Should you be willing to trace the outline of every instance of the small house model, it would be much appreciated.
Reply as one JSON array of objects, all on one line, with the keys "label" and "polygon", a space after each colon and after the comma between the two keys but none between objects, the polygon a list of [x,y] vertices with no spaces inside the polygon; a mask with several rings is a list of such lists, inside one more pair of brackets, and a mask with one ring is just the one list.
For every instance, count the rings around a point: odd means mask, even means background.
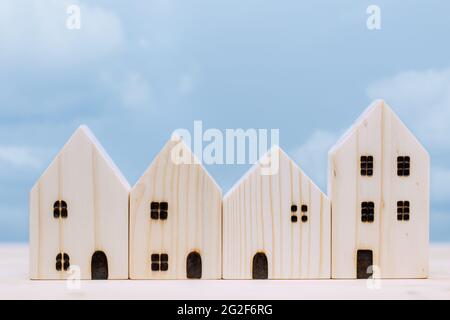
[{"label": "small house model", "polygon": [[333,148],[329,151],[329,196],[333,204],[332,221],[332,278],[366,278],[372,275],[383,278],[426,278],[428,271],[429,206],[429,155],[424,148],[385,102],[378,100],[371,105]]},{"label": "small house model", "polygon": [[225,196],[223,202],[223,279],[309,279],[330,278],[330,264],[331,206],[327,197],[279,147],[273,147]]},{"label": "small house model", "polygon": [[90,131],[86,126],[80,126],[33,187],[30,194],[30,278],[35,279],[64,279],[71,275],[85,279],[128,279],[128,196],[130,187],[125,179]]},{"label": "small house model", "polygon": [[163,148],[130,192],[130,258],[129,267],[131,279],[221,279],[222,254],[221,250],[222,240],[221,210],[222,206],[222,194],[220,188],[195,157],[187,146],[181,139],[173,137]]}]

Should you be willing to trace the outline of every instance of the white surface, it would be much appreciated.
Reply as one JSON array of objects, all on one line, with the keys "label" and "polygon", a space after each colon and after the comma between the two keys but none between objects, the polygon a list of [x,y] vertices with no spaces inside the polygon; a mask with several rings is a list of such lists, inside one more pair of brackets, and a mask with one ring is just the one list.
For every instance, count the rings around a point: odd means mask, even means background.
[{"label": "white surface", "polygon": [[362,299],[366,300],[377,299],[450,299],[450,244],[434,244],[430,246],[430,278],[425,280],[380,280],[381,289],[368,289],[366,280],[238,280],[138,280],[81,281],[81,287],[78,291],[68,289],[66,281],[62,280],[45,281],[41,280],[28,280],[28,246],[24,244],[15,245],[11,244],[2,244],[0,248],[0,299]]}]

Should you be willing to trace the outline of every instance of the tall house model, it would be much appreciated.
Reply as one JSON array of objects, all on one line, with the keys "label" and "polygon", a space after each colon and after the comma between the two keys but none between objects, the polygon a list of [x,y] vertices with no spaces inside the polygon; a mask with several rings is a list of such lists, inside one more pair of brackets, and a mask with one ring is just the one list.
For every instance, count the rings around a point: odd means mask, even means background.
[{"label": "tall house model", "polygon": [[378,100],[371,105],[333,148],[329,151],[329,196],[332,202],[332,278],[368,278],[371,274],[384,278],[426,278],[428,271],[429,206],[429,155],[425,149],[384,101]]},{"label": "tall house model", "polygon": [[222,192],[216,183],[194,156],[190,150],[182,140],[174,138],[167,143],[132,189],[130,195],[130,259],[129,266],[131,279],[220,279],[221,275],[222,254],[221,250],[222,230],[221,212],[222,208]]},{"label": "tall house model", "polygon": [[98,142],[86,126],[80,126],[33,187],[30,194],[30,278],[35,279],[65,279],[73,272],[80,275],[82,279],[128,279],[128,201],[129,185]]},{"label": "tall house model", "polygon": [[228,192],[223,201],[223,221],[224,225],[223,246],[223,279],[299,279],[330,278],[330,239],[331,229],[330,202],[326,196],[279,147],[274,147]]}]

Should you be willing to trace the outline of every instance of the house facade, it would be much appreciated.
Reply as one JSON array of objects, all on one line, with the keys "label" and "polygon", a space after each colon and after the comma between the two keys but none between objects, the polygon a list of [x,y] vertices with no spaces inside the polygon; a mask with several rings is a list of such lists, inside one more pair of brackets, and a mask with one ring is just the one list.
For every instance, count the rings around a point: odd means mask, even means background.
[{"label": "house facade", "polygon": [[172,138],[163,148],[130,192],[130,256],[129,267],[131,279],[220,279],[222,262],[222,221],[222,195],[221,190],[205,169],[197,160],[184,142],[177,138]]},{"label": "house facade", "polygon": [[[331,205],[327,197],[279,147],[274,147],[228,192],[223,201],[223,279],[311,279],[330,278],[330,265]],[[267,170],[268,166],[277,170]],[[274,167],[273,161],[278,162]]]},{"label": "house facade", "polygon": [[429,154],[387,104],[381,100],[377,100],[369,107],[349,130],[329,152],[329,187],[328,194],[332,202],[332,278],[366,278],[373,274],[378,277],[387,278],[427,278],[428,270],[429,213]]},{"label": "house facade", "polygon": [[128,203],[129,185],[87,126],[80,126],[39,179],[32,189],[30,195],[30,278],[35,279],[65,279],[71,275],[78,276],[82,279],[128,279]]}]

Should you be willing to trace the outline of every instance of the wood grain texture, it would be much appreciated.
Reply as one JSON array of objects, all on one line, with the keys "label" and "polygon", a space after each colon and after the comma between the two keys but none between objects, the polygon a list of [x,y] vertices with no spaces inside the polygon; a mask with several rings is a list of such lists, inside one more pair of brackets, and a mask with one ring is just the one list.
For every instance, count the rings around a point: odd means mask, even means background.
[{"label": "wood grain texture", "polygon": [[[275,147],[242,178],[225,196],[223,202],[223,279],[252,279],[252,258],[259,252],[264,252],[268,260],[268,279],[299,279],[330,278],[330,269],[331,249],[330,238],[331,230],[330,201],[319,189],[281,149]],[[268,163],[267,158],[274,162],[278,155],[279,170],[268,176],[260,163]],[[291,208],[292,204],[297,205],[297,222],[291,222]],[[308,218],[307,222],[302,222],[301,215],[301,205],[309,206],[306,214]]]},{"label": "wood grain texture", "polygon": [[[329,187],[328,194],[333,204],[332,215],[332,278],[356,278],[356,260],[357,250],[373,250],[373,264],[379,268],[380,276],[384,278],[426,278],[428,273],[429,207],[429,156],[427,152],[385,102],[378,99],[370,106],[336,145],[329,151]],[[361,205],[362,201],[373,201],[375,206],[375,214],[373,223],[361,223]],[[372,155],[374,159],[374,167],[373,176],[361,176],[360,171],[360,155]],[[410,177],[397,176],[397,156],[410,156],[411,160]],[[397,221],[397,201],[410,201],[410,221]]]},{"label": "wood grain texture", "polygon": [[[164,147],[143,175],[132,189],[130,195],[130,279],[187,279],[187,257],[192,252],[198,252],[201,257],[201,279],[217,279],[221,278],[222,253],[221,249],[222,231],[221,223],[222,205],[222,195],[221,190],[204,168],[195,158],[184,142],[177,140],[171,140]],[[155,220],[150,217],[150,202],[168,202],[168,214],[166,220]],[[151,254],[168,254],[168,271],[151,271]],[[190,164],[174,162],[172,156],[179,153],[191,160]]]},{"label": "wood grain texture", "polygon": [[69,282],[56,280],[48,281],[28,281],[28,253],[29,249],[27,244],[0,243],[0,299],[108,299],[115,300],[119,299],[160,300],[176,299],[185,300],[193,299],[214,300],[260,300],[293,299],[298,300],[321,299],[355,299],[359,300],[396,299],[449,299],[450,285],[450,243],[430,244],[430,273],[428,279],[379,280],[379,289],[371,289],[366,280],[273,280],[269,281],[241,280],[212,280],[198,281],[194,283],[183,280],[155,280],[150,282],[146,280],[114,281],[81,281],[78,289],[68,287]]},{"label": "wood grain texture", "polygon": [[[71,265],[79,266],[82,279],[91,279],[91,258],[95,251],[103,251],[108,258],[109,279],[128,279],[128,195],[130,187],[125,179],[98,142],[86,126],[80,126],[30,191],[30,278],[35,279],[64,279],[70,276],[68,272],[56,270],[55,266],[57,253],[65,253],[69,255]],[[62,199],[67,203],[68,211],[68,218],[54,218],[53,213],[54,202]]]}]

